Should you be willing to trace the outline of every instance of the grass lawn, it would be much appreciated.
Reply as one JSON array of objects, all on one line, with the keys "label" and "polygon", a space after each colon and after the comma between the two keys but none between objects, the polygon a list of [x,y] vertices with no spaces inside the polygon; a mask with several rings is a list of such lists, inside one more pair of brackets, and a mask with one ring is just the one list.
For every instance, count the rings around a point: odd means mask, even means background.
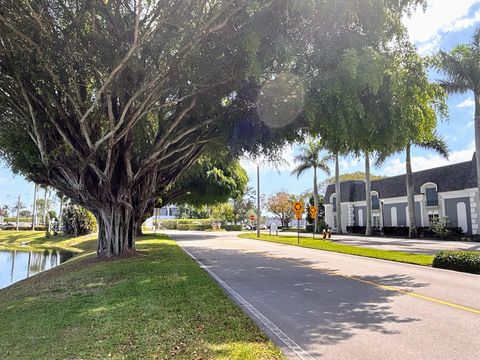
[{"label": "grass lawn", "polygon": [[[89,235],[73,238],[75,237],[60,235],[47,238],[44,231],[17,231],[7,230],[5,231],[0,231],[0,250],[4,249],[9,250],[23,250],[25,251],[36,250],[40,251],[46,248],[51,249],[53,248],[61,250],[65,250],[75,252],[90,252],[96,250],[96,235]],[[22,243],[26,243],[26,245],[22,245]]]},{"label": "grass lawn", "polygon": [[[98,260],[90,254],[20,282],[0,291],[0,346],[2,359],[220,359],[284,359],[280,352],[215,282],[168,237],[148,235],[137,240],[139,255],[113,260]],[[91,236],[78,239],[58,239],[59,244],[80,249],[92,249]],[[47,243],[40,237],[33,237],[42,246]],[[9,241],[14,239],[13,235],[8,235]]]},{"label": "grass lawn", "polygon": [[246,238],[258,240],[263,240],[278,243],[298,246],[322,250],[374,258],[421,265],[431,266],[434,258],[432,255],[416,254],[385,250],[379,250],[370,248],[358,247],[317,239],[313,239],[304,237],[300,237],[300,245],[297,245],[297,236],[289,236],[277,235],[279,236],[261,234],[260,238],[256,238],[256,234],[243,234],[237,235],[241,238]]}]

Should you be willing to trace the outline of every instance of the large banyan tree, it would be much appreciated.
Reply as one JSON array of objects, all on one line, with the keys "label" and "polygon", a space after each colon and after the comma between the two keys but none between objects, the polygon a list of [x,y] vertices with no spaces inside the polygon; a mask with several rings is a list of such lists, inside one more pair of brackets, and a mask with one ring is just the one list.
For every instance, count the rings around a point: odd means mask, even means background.
[{"label": "large banyan tree", "polygon": [[[171,189],[178,190],[177,179],[181,178],[208,147],[226,149],[234,155],[244,151],[264,150],[295,136],[294,128],[302,125],[303,85],[316,70],[310,70],[302,59],[314,57],[320,60],[343,53],[337,47],[349,48],[351,43],[338,43],[336,35],[346,33],[367,46],[379,41],[385,31],[389,34],[396,28],[405,9],[424,0],[368,0],[320,1],[298,0],[0,0],[0,155],[14,170],[22,173],[35,182],[52,186],[93,212],[99,224],[98,255],[112,256],[135,248],[135,233],[146,212],[151,209],[159,195],[169,198]],[[324,49],[318,57],[313,47]]]},{"label": "large banyan tree", "polygon": [[99,223],[98,255],[111,256],[134,248],[135,230],[145,211],[151,207],[157,193],[164,193],[182,173],[189,169],[210,143],[227,138],[234,118],[227,116],[232,108],[249,106],[250,100],[240,99],[243,92],[248,98],[263,76],[281,66],[282,45],[276,40],[281,36],[280,20],[287,9],[284,1],[248,1],[78,0],[2,0],[0,14],[0,82],[2,154],[14,169],[23,172],[36,182],[50,185],[93,212]]}]

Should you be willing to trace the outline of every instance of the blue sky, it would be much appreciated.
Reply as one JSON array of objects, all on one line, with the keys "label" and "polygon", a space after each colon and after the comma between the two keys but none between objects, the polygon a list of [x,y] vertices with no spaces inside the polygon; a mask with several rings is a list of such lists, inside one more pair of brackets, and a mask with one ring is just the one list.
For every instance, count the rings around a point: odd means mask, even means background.
[{"label": "blue sky", "polygon": [[[430,54],[440,49],[450,50],[457,42],[469,42],[476,26],[480,26],[480,0],[430,0],[426,11],[419,9],[409,18],[404,19],[412,41],[416,44],[422,54]],[[439,134],[446,139],[451,152],[449,160],[443,159],[436,155],[420,149],[414,149],[412,155],[412,162],[414,170],[420,170],[471,159],[474,151],[473,102],[472,93],[464,96],[451,96],[448,101],[450,116],[449,120],[440,124],[438,130]],[[282,154],[286,162],[279,171],[269,168],[268,164],[263,164],[260,171],[261,187],[261,192],[268,195],[281,190],[286,190],[291,193],[297,194],[312,188],[312,175],[309,171],[298,179],[289,173],[294,166],[293,159],[297,147],[287,147]],[[0,204],[14,205],[19,194],[28,207],[32,202],[33,194],[33,184],[28,183],[22,176],[15,176],[5,165],[0,163]],[[404,154],[399,154],[387,160],[382,168],[374,168],[372,173],[390,176],[403,173],[405,168]],[[358,171],[363,169],[363,161],[350,157],[341,160],[341,173]],[[246,169],[250,178],[250,186],[256,187],[256,166],[252,161],[242,160],[242,164]],[[439,79],[438,75],[432,74],[432,80]],[[320,182],[326,175],[320,175]]]}]

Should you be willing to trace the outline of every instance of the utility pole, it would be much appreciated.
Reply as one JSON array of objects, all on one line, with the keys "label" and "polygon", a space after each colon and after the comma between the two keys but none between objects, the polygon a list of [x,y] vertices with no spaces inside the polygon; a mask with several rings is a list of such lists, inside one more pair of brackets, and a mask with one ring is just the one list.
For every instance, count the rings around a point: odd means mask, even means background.
[{"label": "utility pole", "polygon": [[36,213],[36,202],[37,188],[37,184],[35,184],[34,187],[33,208],[32,209],[32,228],[33,232],[35,230],[35,226],[36,222],[35,223]]},{"label": "utility pole", "polygon": [[260,238],[260,218],[261,214],[260,205],[260,185],[259,168],[259,164],[257,164],[257,238]]},{"label": "utility pole", "polygon": [[19,194],[17,204],[17,216],[16,227],[16,231],[19,231],[19,226],[20,208],[21,198]]}]

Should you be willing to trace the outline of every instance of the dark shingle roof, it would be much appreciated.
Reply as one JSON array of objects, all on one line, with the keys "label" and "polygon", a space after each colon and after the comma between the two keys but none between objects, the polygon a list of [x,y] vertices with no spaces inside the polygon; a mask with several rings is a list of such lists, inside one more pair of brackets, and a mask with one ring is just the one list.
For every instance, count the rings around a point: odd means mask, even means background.
[{"label": "dark shingle roof", "polygon": [[[476,175],[475,154],[471,161],[464,162],[431,169],[415,172],[413,173],[414,191],[415,194],[420,194],[420,189],[423,184],[430,182],[437,184],[438,192],[453,191],[476,187]],[[379,192],[379,197],[384,199],[389,198],[406,196],[406,174],[372,181],[370,190]],[[349,180],[341,183],[341,202],[348,202],[361,201],[365,200],[365,182],[361,180]],[[335,185],[331,184],[327,186],[325,197],[325,203],[330,203],[330,197],[335,191]]]}]

